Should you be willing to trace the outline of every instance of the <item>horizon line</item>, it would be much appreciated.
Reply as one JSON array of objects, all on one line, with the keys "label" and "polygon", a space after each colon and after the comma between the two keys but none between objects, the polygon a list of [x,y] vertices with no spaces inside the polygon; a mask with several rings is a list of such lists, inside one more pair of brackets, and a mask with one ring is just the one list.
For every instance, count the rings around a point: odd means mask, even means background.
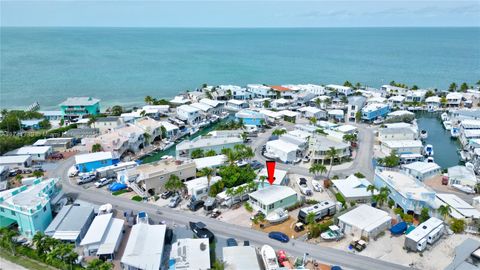
[{"label": "horizon line", "polygon": [[480,28],[480,25],[476,25],[444,26],[440,25],[436,26],[404,26],[400,25],[396,26],[64,26],[60,25],[56,26],[31,26],[27,25],[23,26],[9,25],[6,26],[0,25],[0,28],[154,28],[177,29],[311,29],[334,28]]}]

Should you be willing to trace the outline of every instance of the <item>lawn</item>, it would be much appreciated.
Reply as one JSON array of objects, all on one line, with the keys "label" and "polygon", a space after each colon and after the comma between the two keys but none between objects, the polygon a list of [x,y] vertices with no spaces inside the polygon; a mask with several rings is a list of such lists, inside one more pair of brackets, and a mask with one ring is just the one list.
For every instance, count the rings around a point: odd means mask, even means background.
[{"label": "lawn", "polygon": [[120,190],[112,192],[112,196],[113,195],[115,196],[120,195],[124,193],[126,193],[129,191],[125,189],[121,190]]},{"label": "lawn", "polygon": [[44,264],[21,255],[14,256],[2,249],[0,249],[0,256],[5,259],[16,264],[24,267],[25,268],[34,270],[55,269],[54,267],[48,266]]}]

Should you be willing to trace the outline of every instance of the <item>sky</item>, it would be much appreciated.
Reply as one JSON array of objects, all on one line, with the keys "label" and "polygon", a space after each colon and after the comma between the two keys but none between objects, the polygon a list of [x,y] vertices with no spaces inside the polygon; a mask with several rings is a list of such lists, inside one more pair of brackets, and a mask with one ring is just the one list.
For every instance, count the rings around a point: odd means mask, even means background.
[{"label": "sky", "polygon": [[414,1],[384,0],[370,1],[350,0],[324,1],[320,0],[304,1],[255,1],[251,0],[243,1],[224,0],[220,1],[205,1],[197,0],[185,1],[179,0],[175,1],[109,0],[100,1],[96,0],[62,0],[44,1],[0,0],[0,26],[33,26],[37,27],[52,26],[87,27],[389,27],[404,26],[408,27],[419,26],[423,27],[436,26],[480,26],[480,0],[457,1],[439,0]]}]

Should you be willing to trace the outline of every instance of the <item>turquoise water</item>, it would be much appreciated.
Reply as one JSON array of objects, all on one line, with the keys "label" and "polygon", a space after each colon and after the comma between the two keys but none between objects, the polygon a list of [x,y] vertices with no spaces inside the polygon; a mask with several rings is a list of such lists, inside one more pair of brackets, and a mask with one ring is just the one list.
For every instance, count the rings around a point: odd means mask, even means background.
[{"label": "turquoise water", "polygon": [[442,122],[438,114],[432,113],[422,112],[424,113],[417,113],[417,122],[419,129],[423,129],[427,130],[428,134],[428,138],[425,140],[425,144],[432,144],[434,149],[434,161],[443,168],[451,167],[459,164],[460,159],[459,154],[457,150],[460,146],[458,140],[451,139],[450,132],[444,129]]},{"label": "turquoise water", "polygon": [[142,103],[144,96],[149,95],[161,98],[170,98],[180,91],[197,87],[203,83],[244,85],[250,83],[280,84],[285,83],[342,83],[347,80],[374,86],[379,86],[392,80],[427,87],[446,88],[451,81],[475,83],[480,77],[480,28],[335,28],[265,29],[111,28],[1,28],[0,51],[0,106],[9,108],[25,106],[37,100],[44,109],[52,108],[69,96],[93,96],[101,98],[104,106],[115,104],[134,105]]}]

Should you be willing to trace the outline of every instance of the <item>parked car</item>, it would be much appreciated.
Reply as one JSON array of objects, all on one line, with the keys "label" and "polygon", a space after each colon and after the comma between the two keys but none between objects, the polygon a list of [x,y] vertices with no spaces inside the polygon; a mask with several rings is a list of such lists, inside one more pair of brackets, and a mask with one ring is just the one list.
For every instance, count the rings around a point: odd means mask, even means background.
[{"label": "parked car", "polygon": [[181,200],[181,198],[178,194],[174,196],[170,201],[168,205],[170,208],[174,208],[177,207]]},{"label": "parked car", "polygon": [[17,170],[10,170],[8,174],[9,177],[13,177],[17,175]]},{"label": "parked car", "polygon": [[102,178],[93,184],[96,186],[94,187],[98,188],[102,187],[108,184],[113,180],[111,179],[106,178]]},{"label": "parked car", "polygon": [[254,160],[250,162],[250,164],[251,168],[255,170],[261,169],[265,166],[263,164],[256,160]]},{"label": "parked car", "polygon": [[166,191],[162,193],[161,196],[162,199],[167,199],[171,197],[174,193],[171,191]]},{"label": "parked car", "polygon": [[215,238],[213,233],[209,230],[207,229],[205,224],[201,222],[189,222],[190,227],[191,229],[198,238],[208,238],[210,243],[213,243],[214,239]]},{"label": "parked car", "polygon": [[298,183],[301,193],[307,196],[312,196],[313,194],[313,193],[309,187],[308,188],[307,179],[302,177],[298,180],[297,184]]},{"label": "parked car", "polygon": [[305,164],[306,163],[310,162],[310,157],[309,156],[305,156],[302,160]]},{"label": "parked car", "polygon": [[350,243],[350,246],[359,252],[363,251],[366,247],[366,242],[362,240],[355,240]]},{"label": "parked car", "polygon": [[237,246],[238,246],[238,245],[237,241],[233,238],[228,238],[226,241],[228,247]]},{"label": "parked car", "polygon": [[217,209],[213,209],[210,215],[211,218],[216,218],[221,215],[221,211]]},{"label": "parked car", "polygon": [[54,154],[53,152],[50,156],[51,159],[63,159],[64,157],[62,153],[56,152]]},{"label": "parked car", "polygon": [[304,229],[304,224],[301,222],[297,222],[299,223],[296,223],[294,227],[294,231],[299,232],[304,230],[305,228]]},{"label": "parked car", "polygon": [[288,243],[289,241],[289,237],[285,234],[281,232],[275,231],[268,233],[269,238],[285,243]]},{"label": "parked car", "polygon": [[190,206],[188,206],[191,211],[196,211],[201,208],[203,207],[204,203],[204,201],[202,200],[194,200],[196,201],[191,201],[189,205]]},{"label": "parked car", "polygon": [[30,169],[25,169],[21,172],[24,174],[31,174],[33,171]]},{"label": "parked car", "polygon": [[323,192],[323,189],[319,181],[315,180],[312,180],[312,182],[313,190],[317,192]]},{"label": "parked car", "polygon": [[77,184],[83,184],[91,182],[95,180],[96,178],[96,176],[94,175],[83,175],[77,180]]}]

